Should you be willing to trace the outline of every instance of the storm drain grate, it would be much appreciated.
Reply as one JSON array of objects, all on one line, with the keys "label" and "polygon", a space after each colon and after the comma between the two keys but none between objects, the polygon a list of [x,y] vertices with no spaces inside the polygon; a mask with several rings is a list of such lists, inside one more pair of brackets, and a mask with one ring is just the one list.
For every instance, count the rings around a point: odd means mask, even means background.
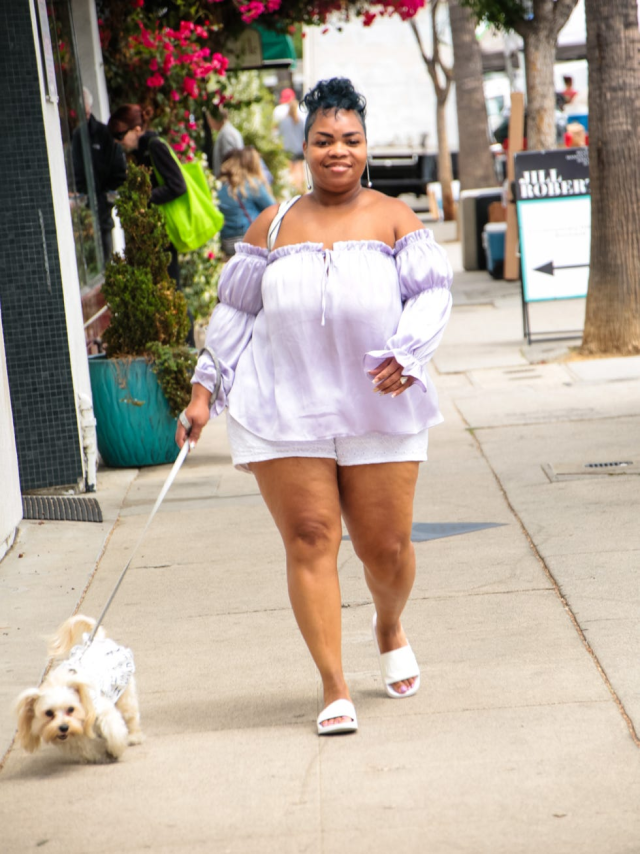
[{"label": "storm drain grate", "polygon": [[573,479],[579,479],[617,475],[640,475],[640,464],[627,460],[600,462],[542,464],[542,468],[551,482]]},{"label": "storm drain grate", "polygon": [[65,521],[88,522],[102,522],[103,518],[101,509],[96,499],[91,498],[87,499],[75,497],[56,496],[24,495],[23,500],[23,518],[30,520]]},{"label": "storm drain grate", "polygon": [[588,469],[610,468],[623,467],[628,467],[634,465],[632,461],[617,461],[613,462],[591,463],[584,464],[584,467]]}]

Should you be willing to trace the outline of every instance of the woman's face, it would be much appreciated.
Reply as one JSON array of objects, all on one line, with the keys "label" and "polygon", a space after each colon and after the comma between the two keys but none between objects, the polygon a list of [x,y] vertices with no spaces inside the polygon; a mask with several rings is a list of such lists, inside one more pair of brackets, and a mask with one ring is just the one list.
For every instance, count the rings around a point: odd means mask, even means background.
[{"label": "woman's face", "polygon": [[120,142],[125,151],[129,152],[138,149],[139,140],[143,132],[141,126],[136,127],[128,130]]},{"label": "woman's face", "polygon": [[367,145],[363,126],[357,114],[349,110],[331,111],[326,114],[318,113],[309,131],[308,142],[303,143],[303,149],[313,178],[314,186],[335,192],[345,191],[359,183],[365,168],[367,159]]}]

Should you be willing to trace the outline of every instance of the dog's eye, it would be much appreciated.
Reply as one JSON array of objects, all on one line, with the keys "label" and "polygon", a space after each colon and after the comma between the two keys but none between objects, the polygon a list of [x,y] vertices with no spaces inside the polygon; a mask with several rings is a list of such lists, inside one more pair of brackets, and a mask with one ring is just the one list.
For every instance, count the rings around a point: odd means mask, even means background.
[{"label": "dog's eye", "polygon": [[70,715],[72,715],[73,714],[75,710],[74,707],[69,707],[67,710],[67,714]]},{"label": "dog's eye", "polygon": [[56,715],[55,714],[53,710],[47,710],[45,714],[46,714],[47,717],[52,718]]}]

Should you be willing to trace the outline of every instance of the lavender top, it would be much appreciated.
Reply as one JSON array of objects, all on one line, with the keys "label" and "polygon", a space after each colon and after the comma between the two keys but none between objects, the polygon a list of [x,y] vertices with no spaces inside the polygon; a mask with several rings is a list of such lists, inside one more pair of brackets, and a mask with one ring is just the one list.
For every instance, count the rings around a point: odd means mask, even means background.
[{"label": "lavender top", "polygon": [[[251,432],[274,441],[307,440],[369,433],[414,434],[441,421],[436,391],[425,367],[439,343],[451,311],[451,269],[444,251],[435,243],[431,231],[424,229],[406,235],[392,248],[376,239],[338,242],[328,251],[319,243],[300,243],[269,250],[244,243],[236,244],[236,253],[224,267],[218,287],[219,302],[211,316],[205,344],[215,352],[221,364],[222,387],[211,407],[212,418],[228,406],[231,415]],[[403,366],[403,374],[415,378],[414,384],[397,398],[374,394],[371,377],[366,373],[391,355]],[[202,353],[192,380],[213,391],[217,372],[208,354]]]}]

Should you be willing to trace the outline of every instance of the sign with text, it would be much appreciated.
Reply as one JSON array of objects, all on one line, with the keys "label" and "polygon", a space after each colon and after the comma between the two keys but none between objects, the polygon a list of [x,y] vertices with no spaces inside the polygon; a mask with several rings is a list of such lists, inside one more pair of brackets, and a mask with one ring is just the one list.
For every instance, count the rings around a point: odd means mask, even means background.
[{"label": "sign with text", "polygon": [[515,193],[519,232],[524,302],[585,297],[588,289],[591,218],[588,147],[545,151],[522,152],[515,155]]}]

